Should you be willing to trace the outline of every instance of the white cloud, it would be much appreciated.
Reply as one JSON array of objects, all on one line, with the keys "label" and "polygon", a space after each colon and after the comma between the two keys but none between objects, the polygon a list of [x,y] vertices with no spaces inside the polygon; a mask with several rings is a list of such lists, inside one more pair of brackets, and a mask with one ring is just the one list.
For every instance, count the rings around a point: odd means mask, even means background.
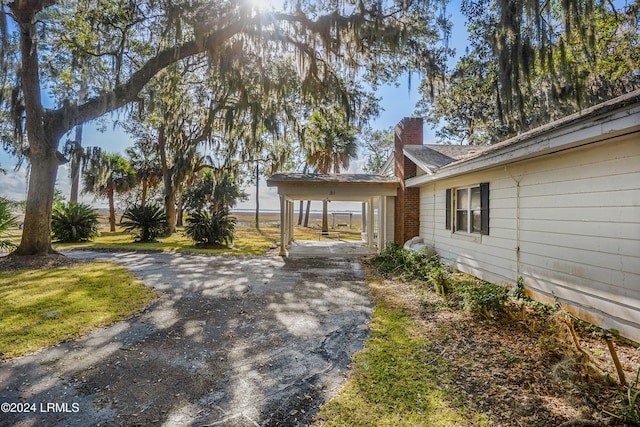
[{"label": "white cloud", "polygon": [[16,201],[24,200],[26,197],[26,169],[22,168],[16,171],[12,169],[7,171],[6,175],[0,175],[0,196]]}]

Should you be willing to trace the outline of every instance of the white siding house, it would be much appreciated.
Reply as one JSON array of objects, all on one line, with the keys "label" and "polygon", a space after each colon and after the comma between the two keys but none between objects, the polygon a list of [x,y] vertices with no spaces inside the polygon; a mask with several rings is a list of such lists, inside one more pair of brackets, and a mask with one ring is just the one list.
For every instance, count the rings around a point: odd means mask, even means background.
[{"label": "white siding house", "polygon": [[431,145],[403,147],[403,155],[417,166],[414,176],[405,178],[406,188],[419,188],[419,235],[448,263],[460,270],[495,283],[515,283],[520,276],[524,279],[525,289],[535,298],[548,302],[556,299],[577,316],[607,329],[617,329],[624,336],[640,343],[640,90],[484,149]]}]

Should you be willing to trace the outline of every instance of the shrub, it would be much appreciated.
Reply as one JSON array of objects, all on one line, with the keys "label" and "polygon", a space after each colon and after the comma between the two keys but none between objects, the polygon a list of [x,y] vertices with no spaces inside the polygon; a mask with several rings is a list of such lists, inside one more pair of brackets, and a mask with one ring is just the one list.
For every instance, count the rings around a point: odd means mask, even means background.
[{"label": "shrub", "polygon": [[374,257],[373,261],[379,270],[400,275],[404,280],[424,280],[430,283],[433,283],[432,277],[434,273],[440,277],[444,277],[447,275],[440,275],[447,269],[439,261],[437,256],[429,256],[426,251],[418,252],[404,250],[401,246],[395,243],[390,243],[382,253]]},{"label": "shrub", "polygon": [[0,197],[0,251],[10,250],[16,247],[16,244],[11,240],[7,238],[3,238],[8,230],[9,229],[17,226],[17,218],[12,214],[11,207],[11,202],[4,198]]},{"label": "shrub", "polygon": [[53,238],[62,242],[78,242],[93,239],[99,235],[98,226],[99,222],[97,212],[87,205],[74,202],[65,203],[56,203],[53,208],[51,225]]},{"label": "shrub", "polygon": [[185,232],[194,242],[197,245],[212,247],[227,247],[231,245],[235,237],[236,218],[232,217],[227,209],[219,209],[210,214],[207,212],[195,212],[191,214],[187,220],[187,224],[185,227]]},{"label": "shrub", "polygon": [[472,281],[466,281],[456,285],[454,291],[464,309],[476,314],[480,314],[486,318],[490,318],[492,313],[500,315],[505,312],[505,305],[509,298],[508,289],[504,286],[484,282],[480,284],[475,283]]},{"label": "shrub", "polygon": [[168,229],[167,217],[163,209],[156,205],[149,205],[143,206],[139,205],[135,205],[128,208],[123,215],[124,220],[121,224],[125,230],[132,233],[137,241],[142,242],[152,242],[157,240],[157,238],[165,234]]},{"label": "shrub", "polygon": [[373,258],[373,262],[376,264],[378,269],[384,272],[391,272],[396,271],[402,267],[404,263],[404,256],[402,247],[396,243],[389,243],[381,253]]},{"label": "shrub", "polygon": [[639,385],[640,375],[640,368],[638,368],[635,378],[634,382],[628,384],[627,389],[627,396],[626,401],[623,402],[625,412],[624,413],[625,419],[633,425],[640,425],[640,389]]}]

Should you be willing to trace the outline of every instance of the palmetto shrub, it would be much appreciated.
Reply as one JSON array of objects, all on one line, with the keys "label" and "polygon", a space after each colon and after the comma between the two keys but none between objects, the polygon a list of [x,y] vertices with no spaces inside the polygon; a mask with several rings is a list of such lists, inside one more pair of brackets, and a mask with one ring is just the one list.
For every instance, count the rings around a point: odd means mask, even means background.
[{"label": "palmetto shrub", "polygon": [[97,212],[87,205],[74,202],[58,203],[54,205],[52,213],[52,235],[54,239],[63,242],[78,242],[93,239],[99,235],[98,226],[99,222]]},{"label": "palmetto shrub", "polygon": [[207,212],[194,212],[188,217],[184,232],[193,240],[196,245],[210,247],[228,247],[232,244],[235,237],[236,218],[232,217],[227,209],[219,209],[210,214]]},{"label": "palmetto shrub", "polygon": [[153,242],[159,237],[165,234],[168,229],[167,217],[163,209],[156,205],[149,205],[143,206],[139,205],[135,205],[128,208],[123,215],[124,220],[121,224],[125,230],[132,233],[137,241],[144,242]]},{"label": "palmetto shrub", "polygon": [[13,227],[17,226],[17,220],[15,216],[13,216],[11,209],[11,202],[1,197],[0,198],[0,251],[10,250],[16,247],[16,244],[11,240],[4,237],[7,230]]}]

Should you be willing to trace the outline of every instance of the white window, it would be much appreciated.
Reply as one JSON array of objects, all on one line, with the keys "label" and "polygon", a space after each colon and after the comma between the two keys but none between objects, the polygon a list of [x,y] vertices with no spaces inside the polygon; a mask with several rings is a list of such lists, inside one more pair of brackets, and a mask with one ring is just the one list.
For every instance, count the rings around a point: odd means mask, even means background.
[{"label": "white window", "polygon": [[446,221],[445,228],[454,232],[469,233],[489,234],[489,183],[482,183],[477,186],[449,189],[446,190]]},{"label": "white window", "polygon": [[480,233],[481,229],[481,207],[480,186],[476,187],[466,188],[456,190],[456,207],[455,230],[456,231],[471,233]]}]

